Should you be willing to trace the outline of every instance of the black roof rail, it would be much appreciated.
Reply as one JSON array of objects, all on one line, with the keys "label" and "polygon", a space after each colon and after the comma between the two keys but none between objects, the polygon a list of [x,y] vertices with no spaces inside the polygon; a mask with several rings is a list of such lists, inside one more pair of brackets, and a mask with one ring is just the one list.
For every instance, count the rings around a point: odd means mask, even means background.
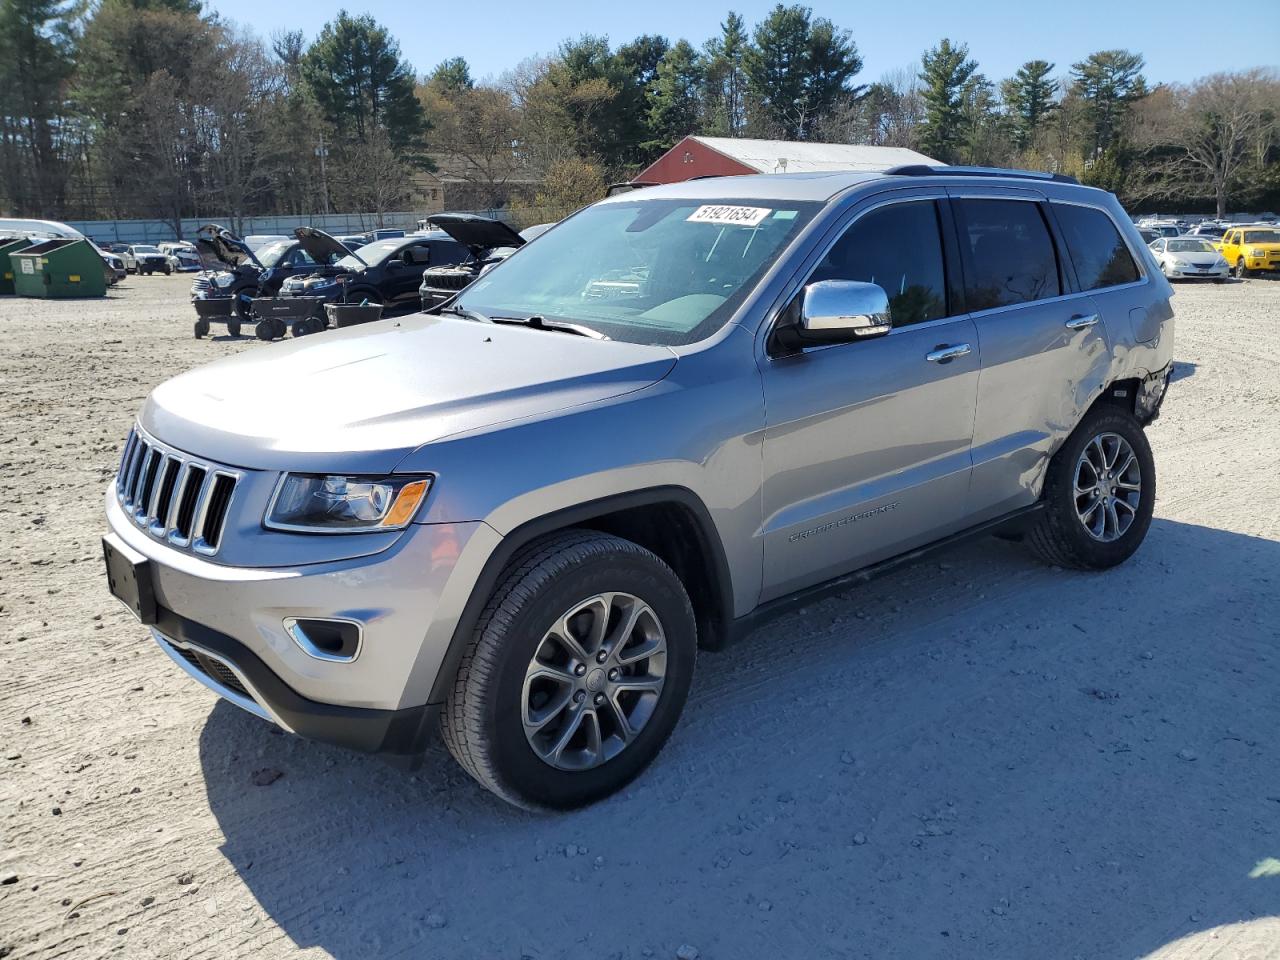
[{"label": "black roof rail", "polygon": [[886,175],[907,176],[960,176],[1017,178],[1075,184],[1080,183],[1075,177],[1064,174],[1015,169],[969,166],[932,166],[924,164],[911,164],[894,167],[885,171]]}]

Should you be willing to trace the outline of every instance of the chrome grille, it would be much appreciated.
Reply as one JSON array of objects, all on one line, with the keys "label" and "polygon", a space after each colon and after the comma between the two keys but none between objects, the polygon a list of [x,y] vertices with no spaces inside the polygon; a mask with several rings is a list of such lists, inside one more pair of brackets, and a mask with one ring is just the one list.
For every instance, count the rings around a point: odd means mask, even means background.
[{"label": "chrome grille", "polygon": [[240,476],[238,472],[194,459],[159,443],[135,427],[127,438],[116,480],[116,495],[121,506],[134,524],[158,540],[208,556],[215,555],[220,545],[230,507]]}]

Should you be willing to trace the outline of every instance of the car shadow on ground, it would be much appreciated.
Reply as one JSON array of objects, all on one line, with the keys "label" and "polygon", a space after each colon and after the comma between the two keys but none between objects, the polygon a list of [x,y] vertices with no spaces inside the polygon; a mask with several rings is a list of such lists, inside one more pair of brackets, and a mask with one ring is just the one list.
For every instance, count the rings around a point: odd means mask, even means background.
[{"label": "car shadow on ground", "polygon": [[[473,784],[437,745],[415,775],[371,759],[285,735],[223,702],[212,711],[199,741],[208,801],[225,838],[220,850],[271,919],[300,947],[319,947],[340,960],[396,955],[463,957],[668,957],[687,942],[705,957],[876,957],[1142,956],[1189,936],[1210,937],[1280,913],[1280,699],[1274,695],[1280,680],[1280,542],[1158,519],[1138,556],[1109,574],[1082,574],[1041,566],[1015,544],[986,539],[953,549],[775,622],[722,653],[704,655],[683,722],[656,764],[620,795],[575,814],[537,815],[510,808]],[[253,784],[262,769],[283,774],[267,787]]]},{"label": "car shadow on ground", "polygon": [[1198,365],[1192,362],[1184,361],[1174,361],[1172,369],[1170,373],[1169,380],[1170,384],[1192,377],[1197,373]]}]

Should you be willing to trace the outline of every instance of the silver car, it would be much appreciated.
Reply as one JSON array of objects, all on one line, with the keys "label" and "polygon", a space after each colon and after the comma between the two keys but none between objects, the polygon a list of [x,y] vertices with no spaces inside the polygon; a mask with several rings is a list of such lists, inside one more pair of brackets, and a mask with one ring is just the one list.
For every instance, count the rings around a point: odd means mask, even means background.
[{"label": "silver car", "polygon": [[197,682],[289,732],[412,762],[438,727],[460,765],[494,793],[528,808],[569,808],[603,797],[635,777],[660,751],[685,705],[698,649],[717,649],[792,603],[852,585],[929,547],[992,531],[1021,538],[1052,564],[1100,571],[1125,561],[1144,539],[1152,516],[1156,472],[1143,427],[1158,415],[1172,361],[1171,288],[1113,196],[1056,175],[915,166],[886,172],[712,178],[623,193],[580,211],[501,263],[436,311],[261,348],[170,379],[148,396],[106,495],[106,560],[111,590],[147,624],[160,650]]}]

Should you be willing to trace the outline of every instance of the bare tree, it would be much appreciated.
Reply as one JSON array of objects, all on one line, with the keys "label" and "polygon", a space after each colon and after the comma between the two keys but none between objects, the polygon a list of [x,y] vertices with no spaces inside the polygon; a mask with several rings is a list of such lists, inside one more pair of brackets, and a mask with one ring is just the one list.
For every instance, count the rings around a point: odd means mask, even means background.
[{"label": "bare tree", "polygon": [[500,206],[505,199],[505,185],[522,171],[523,165],[517,151],[520,129],[520,117],[507,92],[496,88],[482,86],[447,92],[427,91],[428,113],[434,124],[434,138],[443,150],[435,158],[440,171],[474,185],[485,207]]},{"label": "bare tree", "polygon": [[1147,195],[1213,198],[1219,218],[1226,214],[1228,203],[1236,195],[1247,192],[1249,173],[1256,168],[1260,174],[1280,129],[1280,75],[1274,70],[1260,68],[1236,73],[1213,74],[1185,87],[1174,87],[1150,96],[1136,119],[1134,140],[1146,150],[1147,160],[1141,178]]}]

